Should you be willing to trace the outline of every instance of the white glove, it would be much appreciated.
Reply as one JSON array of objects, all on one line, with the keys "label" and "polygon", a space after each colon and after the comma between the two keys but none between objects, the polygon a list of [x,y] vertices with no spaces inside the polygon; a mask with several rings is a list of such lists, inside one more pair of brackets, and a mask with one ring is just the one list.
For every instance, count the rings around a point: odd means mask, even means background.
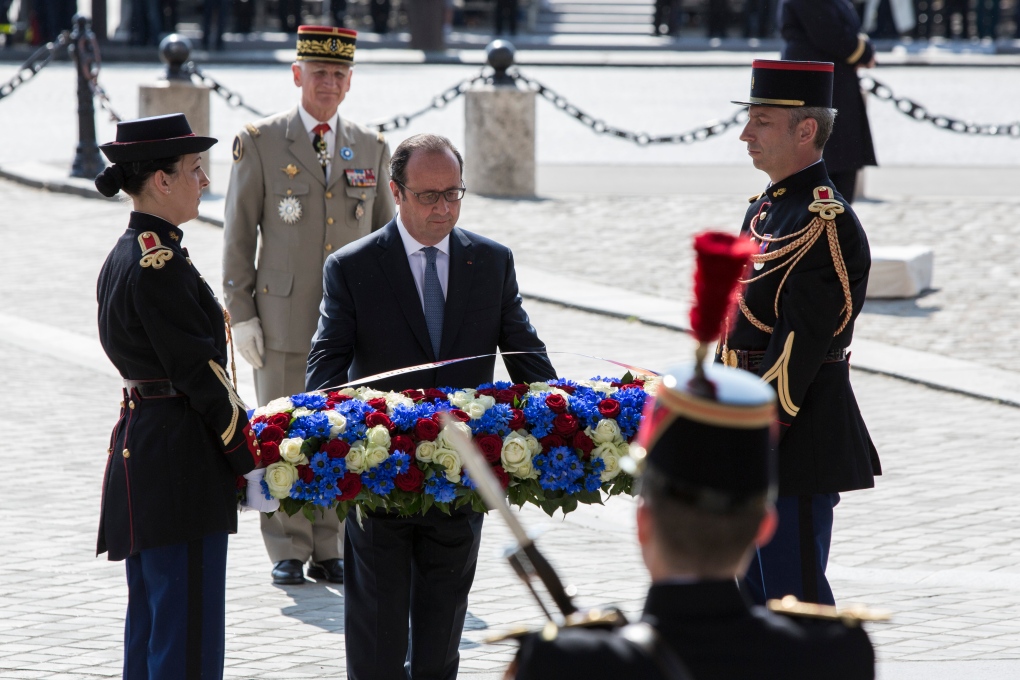
[{"label": "white glove", "polygon": [[257,369],[263,368],[264,348],[264,339],[260,321],[257,316],[243,322],[232,324],[232,335],[235,348],[250,365]]},{"label": "white glove", "polygon": [[266,500],[261,487],[261,482],[264,476],[265,468],[257,468],[244,475],[247,482],[247,490],[245,503],[241,505],[241,509],[254,510],[264,512],[276,512],[279,508],[279,500],[274,498]]}]

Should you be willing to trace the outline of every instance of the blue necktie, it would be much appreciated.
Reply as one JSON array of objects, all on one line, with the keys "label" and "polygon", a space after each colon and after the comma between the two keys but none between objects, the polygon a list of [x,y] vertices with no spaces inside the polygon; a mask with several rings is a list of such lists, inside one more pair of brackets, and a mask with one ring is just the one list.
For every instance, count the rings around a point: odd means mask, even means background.
[{"label": "blue necktie", "polygon": [[423,292],[425,318],[435,356],[438,359],[442,334],[445,306],[445,300],[437,272],[436,259],[439,250],[434,247],[426,247],[422,249],[426,258]]}]

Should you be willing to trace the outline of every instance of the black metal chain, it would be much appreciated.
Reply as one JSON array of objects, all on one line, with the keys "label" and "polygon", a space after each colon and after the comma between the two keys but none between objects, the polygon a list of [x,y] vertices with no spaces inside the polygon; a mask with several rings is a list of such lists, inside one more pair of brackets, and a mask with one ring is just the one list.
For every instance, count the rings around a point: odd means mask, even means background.
[{"label": "black metal chain", "polygon": [[1020,121],[1006,124],[979,124],[930,113],[926,107],[905,97],[897,97],[888,86],[870,76],[862,76],[860,80],[862,89],[876,96],[880,100],[892,102],[898,111],[916,121],[922,122],[926,121],[932,123],[937,128],[958,133],[988,136],[1007,136],[1020,139]]},{"label": "black metal chain", "polygon": [[232,108],[242,108],[252,113],[261,118],[267,115],[244,102],[242,96],[238,93],[231,90],[203,72],[199,68],[194,62],[189,61],[181,67],[182,72],[186,73],[195,81],[208,87],[225,100]]},{"label": "black metal chain", "polygon": [[684,133],[655,136],[645,132],[634,132],[615,127],[590,115],[571,103],[564,97],[545,85],[518,72],[512,72],[513,78],[583,124],[589,127],[598,134],[609,135],[643,146],[654,144],[687,144],[706,140],[723,133],[731,127],[741,125],[747,121],[747,109],[740,109],[727,119],[709,122],[702,126]]},{"label": "black metal chain", "polygon": [[474,77],[466,79],[435,96],[429,105],[411,114],[399,115],[385,121],[368,124],[368,127],[373,127],[382,132],[392,131],[408,126],[411,121],[431,111],[442,109],[468,91],[474,84],[486,80],[486,76],[483,72]]},{"label": "black metal chain", "polygon": [[16,74],[12,79],[0,86],[0,100],[12,94],[18,87],[31,79],[41,70],[50,63],[58,51],[66,47],[70,42],[70,31],[64,31],[58,37],[56,41],[48,43],[35,51],[21,66]]},{"label": "black metal chain", "polygon": [[123,120],[112,108],[108,95],[98,82],[98,77],[101,66],[101,58],[98,41],[94,33],[90,31],[82,35],[72,47],[78,51],[80,68],[83,76],[88,83],[90,90],[102,109],[108,114],[112,122],[119,122]]}]

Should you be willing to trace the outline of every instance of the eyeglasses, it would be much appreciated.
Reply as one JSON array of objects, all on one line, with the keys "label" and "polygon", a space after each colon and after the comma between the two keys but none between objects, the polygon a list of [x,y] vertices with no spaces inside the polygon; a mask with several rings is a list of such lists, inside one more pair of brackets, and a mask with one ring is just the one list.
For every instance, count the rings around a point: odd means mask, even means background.
[{"label": "eyeglasses", "polygon": [[443,196],[447,202],[459,202],[464,196],[466,192],[466,188],[462,187],[441,192],[434,191],[418,192],[413,191],[398,181],[394,180],[396,184],[415,196],[418,201],[424,205],[432,205],[438,202],[440,196]]}]

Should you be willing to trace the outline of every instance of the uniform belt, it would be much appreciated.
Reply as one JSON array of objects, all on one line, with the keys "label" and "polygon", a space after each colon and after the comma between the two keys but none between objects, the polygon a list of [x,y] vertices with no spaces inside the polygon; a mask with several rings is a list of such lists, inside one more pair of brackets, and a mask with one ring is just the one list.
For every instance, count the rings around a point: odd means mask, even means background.
[{"label": "uniform belt", "polygon": [[166,379],[146,380],[132,380],[124,379],[125,390],[134,391],[140,398],[163,397],[176,396],[180,394],[174,387],[171,381]]},{"label": "uniform belt", "polygon": [[[758,372],[766,352],[757,350],[729,350],[729,362],[724,356],[724,364],[753,372]],[[847,348],[830,349],[823,359],[823,363],[833,363],[845,360],[849,355]],[[734,358],[736,363],[731,363]]]}]

